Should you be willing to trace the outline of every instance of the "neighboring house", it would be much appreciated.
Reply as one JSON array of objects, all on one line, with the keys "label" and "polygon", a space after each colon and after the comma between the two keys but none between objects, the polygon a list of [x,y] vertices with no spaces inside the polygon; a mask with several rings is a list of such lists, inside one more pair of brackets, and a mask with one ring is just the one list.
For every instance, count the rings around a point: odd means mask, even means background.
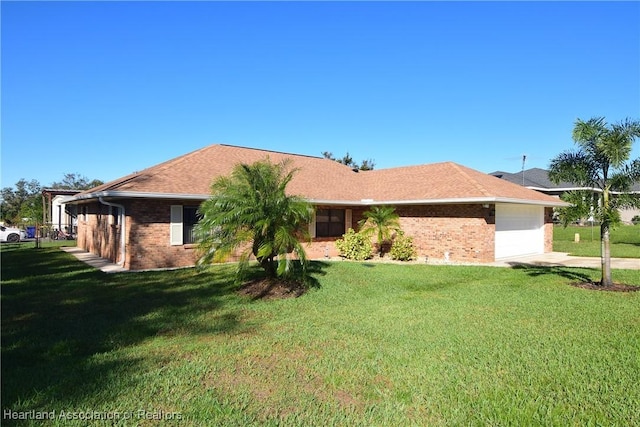
[{"label": "neighboring house", "polygon": [[67,234],[75,234],[76,230],[76,225],[75,205],[67,206],[66,201],[71,197],[81,192],[80,190],[58,189],[42,189],[43,211],[43,225],[47,227],[49,232],[63,231]]},{"label": "neighboring house", "polygon": [[[494,172],[489,175],[491,175],[542,193],[559,197],[564,193],[570,191],[580,190],[601,191],[597,189],[581,187],[569,182],[561,182],[557,184],[553,183],[549,178],[547,170],[536,168],[532,168],[516,173],[511,173],[500,171]],[[633,217],[640,214],[640,209],[622,209],[620,212],[621,218],[624,223],[630,224]],[[640,183],[635,183],[632,187],[631,192],[640,194]]]},{"label": "neighboring house", "polygon": [[338,255],[334,243],[349,227],[356,228],[365,211],[374,205],[393,205],[400,217],[400,224],[407,235],[413,237],[419,256],[461,262],[491,262],[501,258],[552,251],[552,207],[567,205],[558,199],[450,162],[359,172],[332,160],[316,157],[225,145],[212,145],[78,194],[67,202],[77,205],[78,219],[78,246],[133,270],[188,266],[194,264],[197,258],[197,247],[193,242],[192,229],[197,220],[197,210],[200,203],[210,197],[210,184],[216,177],[229,175],[236,164],[249,164],[268,157],[274,163],[288,158],[297,171],[287,188],[288,193],[302,196],[316,207],[316,212],[309,229],[313,240],[306,249],[310,259]]}]

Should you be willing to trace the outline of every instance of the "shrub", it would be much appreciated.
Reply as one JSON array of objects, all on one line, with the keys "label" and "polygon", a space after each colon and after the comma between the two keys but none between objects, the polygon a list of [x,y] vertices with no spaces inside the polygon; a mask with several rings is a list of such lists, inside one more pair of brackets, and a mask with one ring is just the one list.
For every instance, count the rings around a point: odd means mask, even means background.
[{"label": "shrub", "polygon": [[635,215],[631,220],[632,224],[636,225],[640,224],[640,215]]},{"label": "shrub", "polygon": [[371,258],[373,247],[369,238],[360,233],[357,233],[351,228],[346,232],[341,239],[336,240],[335,244],[341,256],[351,260],[357,260],[359,261]]},{"label": "shrub", "polygon": [[377,235],[377,241],[376,248],[381,258],[385,251],[389,249],[389,245],[384,244],[392,237],[393,232],[400,231],[399,216],[395,212],[395,208],[391,206],[373,206],[370,210],[363,213],[363,218],[359,223],[361,233],[367,236],[373,235]]},{"label": "shrub", "polygon": [[404,232],[399,232],[393,243],[391,247],[390,254],[392,259],[396,260],[405,261],[409,261],[413,259],[417,256],[417,252],[415,246],[414,246],[412,237],[404,235]]}]

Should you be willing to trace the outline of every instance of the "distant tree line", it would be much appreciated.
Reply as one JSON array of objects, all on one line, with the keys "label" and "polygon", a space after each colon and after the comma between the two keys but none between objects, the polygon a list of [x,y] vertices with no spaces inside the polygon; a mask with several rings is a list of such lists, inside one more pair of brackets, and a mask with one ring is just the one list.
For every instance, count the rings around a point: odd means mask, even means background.
[{"label": "distant tree line", "polygon": [[12,187],[3,187],[0,193],[0,220],[8,224],[18,224],[23,222],[27,218],[27,222],[32,222],[43,218],[42,205],[42,190],[46,188],[72,190],[86,190],[102,184],[103,182],[96,179],[90,180],[86,177],[76,173],[66,173],[61,181],[56,181],[45,187],[44,187],[36,180],[31,180],[21,179]]},{"label": "distant tree line", "polygon": [[359,164],[350,156],[348,152],[341,158],[335,158],[332,152],[326,151],[322,153],[323,157],[332,160],[350,167],[355,170],[366,171],[373,170],[375,166],[375,162],[371,159],[366,159],[360,162]]}]

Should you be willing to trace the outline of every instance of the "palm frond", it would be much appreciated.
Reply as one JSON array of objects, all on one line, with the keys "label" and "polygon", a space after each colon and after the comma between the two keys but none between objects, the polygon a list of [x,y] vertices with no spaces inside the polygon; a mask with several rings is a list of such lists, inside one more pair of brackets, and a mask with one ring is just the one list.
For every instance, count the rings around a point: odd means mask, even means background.
[{"label": "palm frond", "polygon": [[[307,225],[310,221],[313,210],[309,204],[299,197],[287,195],[286,188],[292,179],[296,170],[290,170],[288,160],[273,165],[268,159],[251,164],[241,164],[234,168],[230,176],[217,179],[212,185],[212,197],[202,204],[199,211],[202,217],[197,227],[202,257],[200,262],[207,262],[242,250],[240,268],[244,265],[251,255],[255,256],[268,273],[284,274],[292,269],[287,254],[295,250],[300,260],[306,261],[306,255],[297,238],[308,236]],[[278,256],[278,269],[273,269],[271,263]]]},{"label": "palm frond", "polygon": [[591,187],[599,185],[599,175],[597,166],[592,160],[586,152],[582,151],[564,151],[551,160],[549,167],[549,177],[551,181],[555,183],[566,182],[572,182],[580,186]]}]

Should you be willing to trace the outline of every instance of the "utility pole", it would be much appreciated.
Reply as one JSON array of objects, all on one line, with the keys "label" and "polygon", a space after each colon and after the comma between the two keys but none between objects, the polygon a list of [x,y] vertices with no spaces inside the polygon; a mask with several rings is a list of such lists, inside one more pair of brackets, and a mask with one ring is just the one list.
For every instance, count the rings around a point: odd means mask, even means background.
[{"label": "utility pole", "polygon": [[522,161],[522,185],[524,188],[525,184],[525,173],[524,175],[525,168],[526,154],[523,154]]}]

